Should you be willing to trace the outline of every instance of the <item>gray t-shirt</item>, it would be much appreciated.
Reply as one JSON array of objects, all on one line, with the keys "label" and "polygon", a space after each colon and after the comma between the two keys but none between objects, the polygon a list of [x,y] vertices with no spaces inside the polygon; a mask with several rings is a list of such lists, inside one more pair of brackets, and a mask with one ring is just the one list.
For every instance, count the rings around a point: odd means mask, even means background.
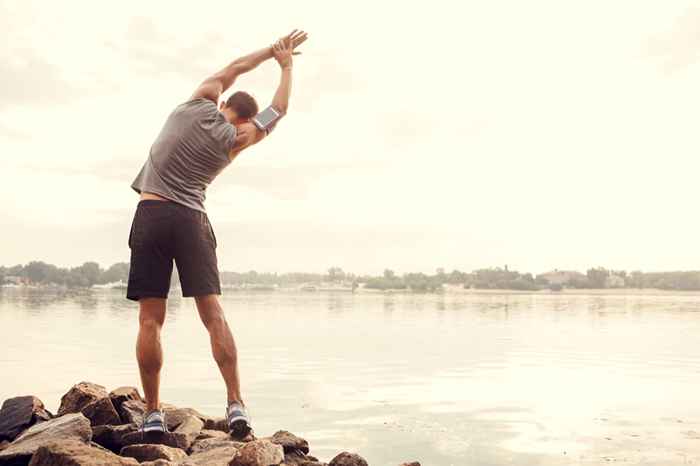
[{"label": "gray t-shirt", "polygon": [[228,122],[220,112],[214,102],[203,98],[198,98],[186,102],[176,107],[167,119],[164,126],[151,148],[149,156],[131,186],[137,193],[150,192],[199,211],[205,212],[204,202],[206,188],[213,180],[230,162],[228,155],[235,142],[236,128]]}]

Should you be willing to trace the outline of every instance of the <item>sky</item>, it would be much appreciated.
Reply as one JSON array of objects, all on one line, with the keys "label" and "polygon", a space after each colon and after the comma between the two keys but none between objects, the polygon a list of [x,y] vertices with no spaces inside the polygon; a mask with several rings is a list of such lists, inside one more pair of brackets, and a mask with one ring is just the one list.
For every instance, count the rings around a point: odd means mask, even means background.
[{"label": "sky", "polygon": [[[296,27],[311,34],[295,61],[292,98],[288,114],[270,138],[241,154],[207,189],[207,211],[217,236],[220,269],[240,271],[323,271],[332,266],[357,273],[451,270],[498,266],[533,272],[601,266],[631,270],[700,270],[700,217],[697,213],[700,87],[700,5],[693,1],[641,2],[637,0],[430,1],[283,2],[47,2],[0,0],[0,160],[2,211],[0,218],[0,265],[39,260],[70,267],[92,259],[104,266],[129,259],[128,235],[138,196],[129,188],[170,110],[189,97],[200,81],[239,56],[268,45]],[[238,79],[230,91],[247,90],[264,106],[271,100],[279,78],[278,65],[271,60]]]}]

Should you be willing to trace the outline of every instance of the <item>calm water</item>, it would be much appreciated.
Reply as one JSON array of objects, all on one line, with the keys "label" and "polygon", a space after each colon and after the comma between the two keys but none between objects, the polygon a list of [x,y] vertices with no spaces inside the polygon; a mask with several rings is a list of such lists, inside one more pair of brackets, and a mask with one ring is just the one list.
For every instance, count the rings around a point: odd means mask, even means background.
[{"label": "calm water", "polygon": [[[619,463],[653,465],[700,464],[700,296],[684,294],[624,295],[475,294],[453,295],[380,295],[333,293],[249,293],[231,291],[222,300],[239,346],[244,392],[258,435],[267,435],[282,427],[309,439],[313,454],[327,461],[340,450],[358,451],[373,465],[393,465],[417,459],[424,465],[562,465]],[[0,398],[35,393],[55,412],[62,394],[75,382],[87,379],[109,387],[139,384],[133,350],[137,325],[135,304],[125,300],[119,290],[57,292],[0,288]],[[164,333],[165,362],[162,400],[222,416],[225,395],[192,299],[172,298]]]}]

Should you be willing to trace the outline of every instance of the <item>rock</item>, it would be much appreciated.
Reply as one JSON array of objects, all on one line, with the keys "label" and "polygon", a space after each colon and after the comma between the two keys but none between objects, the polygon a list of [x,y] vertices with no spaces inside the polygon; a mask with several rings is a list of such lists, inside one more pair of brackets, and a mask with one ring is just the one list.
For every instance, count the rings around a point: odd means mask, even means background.
[{"label": "rock", "polygon": [[208,439],[227,439],[232,440],[228,433],[217,430],[209,430],[205,428],[201,430],[196,440],[197,441]]},{"label": "rock", "polygon": [[89,420],[80,413],[73,413],[33,425],[18,437],[6,448],[0,452],[0,466],[20,464],[27,464],[30,458],[40,447],[63,440],[75,440],[86,444],[90,441],[92,433]]},{"label": "rock", "polygon": [[417,462],[404,463],[399,466],[421,466],[419,462],[415,461]]},{"label": "rock", "polygon": [[117,410],[123,423],[134,423],[138,425],[142,424],[144,415],[146,411],[146,403],[140,400],[127,400],[119,405]]},{"label": "rock", "polygon": [[10,445],[10,442],[6,440],[2,440],[1,442],[0,440],[0,451],[1,451],[6,448]]},{"label": "rock", "polygon": [[124,424],[122,425],[107,425],[97,426],[92,429],[93,433],[92,440],[102,446],[115,453],[119,453],[124,446],[128,444],[124,440],[125,436],[130,433],[137,432],[139,427],[135,424]]},{"label": "rock", "polygon": [[223,434],[227,436],[224,438],[215,438],[197,439],[192,445],[189,450],[189,454],[194,454],[225,446],[230,446],[236,449],[238,449],[245,445],[245,443],[233,440],[225,434]]},{"label": "rock", "polygon": [[85,406],[81,411],[90,421],[92,426],[109,425],[117,425],[122,423],[119,415],[114,407],[110,397],[105,397],[92,402]]},{"label": "rock", "polygon": [[224,432],[228,432],[229,430],[228,425],[226,419],[222,417],[218,418],[205,417],[203,420],[204,422],[204,429],[212,430],[216,430]]},{"label": "rock", "polygon": [[108,396],[105,387],[88,382],[80,382],[72,387],[61,399],[61,403],[57,415],[60,416],[70,413],[76,413],[81,411],[87,405],[97,400]]},{"label": "rock", "polygon": [[265,438],[247,443],[239,449],[236,455],[232,458],[228,464],[230,466],[264,466],[279,465],[284,459],[284,455],[283,448],[279,445],[273,443]]},{"label": "rock", "polygon": [[173,462],[161,459],[157,459],[159,460],[152,461],[148,461],[140,463],[141,466],[178,466],[181,464],[179,463]]},{"label": "rock", "polygon": [[353,453],[346,452],[342,452],[332,459],[328,465],[329,466],[369,466],[365,459],[358,455]]},{"label": "rock", "polygon": [[284,454],[284,466],[306,466],[310,461],[306,455],[300,451],[289,452]]},{"label": "rock", "polygon": [[271,442],[282,446],[285,453],[299,451],[305,454],[309,454],[309,446],[307,441],[287,431],[281,430],[275,433],[270,439]]},{"label": "rock", "polygon": [[139,393],[137,388],[128,386],[122,386],[124,387],[119,387],[111,391],[108,395],[112,402],[114,407],[118,413],[122,404],[127,401],[131,400],[140,401],[144,401]]},{"label": "rock", "polygon": [[126,446],[120,451],[120,455],[124,457],[130,457],[135,459],[140,463],[146,461],[155,461],[159,459],[176,462],[184,459],[188,456],[184,451],[178,448],[174,448],[163,445],[151,444],[136,444],[132,445]]},{"label": "rock", "polygon": [[[173,432],[158,433],[152,432],[144,436],[140,431],[125,434],[122,438],[125,445],[141,444],[146,443],[152,444],[155,443],[161,444],[187,451],[199,435],[203,426],[203,421],[192,415],[188,415]],[[125,405],[131,402],[126,402]]]},{"label": "rock", "polygon": [[65,440],[57,442],[51,442],[38,448],[36,452],[29,463],[30,466],[138,466],[138,462],[130,458],[122,458],[109,451],[98,448],[94,448],[88,444],[78,440]]},{"label": "rock", "polygon": [[51,414],[45,410],[42,401],[33,396],[21,396],[5,400],[0,411],[0,441],[5,440],[12,441],[22,432],[34,424],[51,419]]},{"label": "rock", "polygon": [[238,449],[234,445],[238,442],[231,441],[227,442],[223,442],[216,446],[212,446],[208,449],[199,451],[190,455],[180,466],[228,466],[230,461],[237,453]]}]

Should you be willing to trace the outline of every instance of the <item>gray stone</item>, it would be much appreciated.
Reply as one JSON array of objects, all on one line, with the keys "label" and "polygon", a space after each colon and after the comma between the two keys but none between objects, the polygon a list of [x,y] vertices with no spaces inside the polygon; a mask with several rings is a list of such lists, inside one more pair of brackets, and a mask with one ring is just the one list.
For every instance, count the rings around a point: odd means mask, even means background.
[{"label": "gray stone", "polygon": [[36,423],[48,420],[52,417],[50,413],[44,409],[44,405],[37,397],[31,396],[21,396],[5,400],[0,411],[0,441],[5,440],[12,441],[21,433],[28,428]]},{"label": "gray stone", "polygon": [[138,466],[138,462],[130,458],[122,458],[107,450],[96,448],[78,440],[63,440],[65,441],[51,442],[38,448],[36,452],[29,463],[29,466]]},{"label": "gray stone", "polygon": [[283,448],[279,445],[273,443],[266,439],[261,439],[249,442],[239,449],[236,455],[229,461],[229,466],[265,466],[278,465],[283,462],[284,458]]},{"label": "gray stone", "polygon": [[119,453],[124,446],[128,444],[124,442],[124,437],[128,434],[133,433],[138,431],[138,425],[131,423],[133,424],[113,425],[105,425],[93,427],[93,436],[92,440],[115,453]]},{"label": "gray stone", "polygon": [[307,441],[287,431],[281,430],[275,433],[270,439],[271,442],[282,446],[285,453],[299,451],[305,454],[309,454],[309,446]]},{"label": "gray stone", "polygon": [[57,416],[61,416],[70,413],[75,413],[80,412],[87,405],[97,400],[108,396],[105,387],[88,382],[80,382],[72,387],[62,398]]},{"label": "gray stone", "polygon": [[187,455],[184,450],[163,445],[153,444],[136,444],[132,445],[126,446],[120,451],[120,455],[124,457],[131,457],[135,459],[140,463],[146,461],[154,461],[159,459],[171,461],[179,461],[185,459]]},{"label": "gray stone", "polygon": [[90,442],[92,433],[89,420],[80,413],[73,413],[33,425],[18,437],[6,448],[0,452],[0,466],[20,464],[27,464],[30,458],[40,447],[63,440],[75,440],[86,444]]},{"label": "gray stone", "polygon": [[85,406],[81,411],[90,421],[92,426],[109,425],[117,425],[122,423],[121,419],[114,407],[110,398],[106,397],[94,401]]},{"label": "gray stone", "polygon": [[368,466],[366,460],[357,454],[346,452],[342,452],[335,457],[331,460],[328,466]]}]

